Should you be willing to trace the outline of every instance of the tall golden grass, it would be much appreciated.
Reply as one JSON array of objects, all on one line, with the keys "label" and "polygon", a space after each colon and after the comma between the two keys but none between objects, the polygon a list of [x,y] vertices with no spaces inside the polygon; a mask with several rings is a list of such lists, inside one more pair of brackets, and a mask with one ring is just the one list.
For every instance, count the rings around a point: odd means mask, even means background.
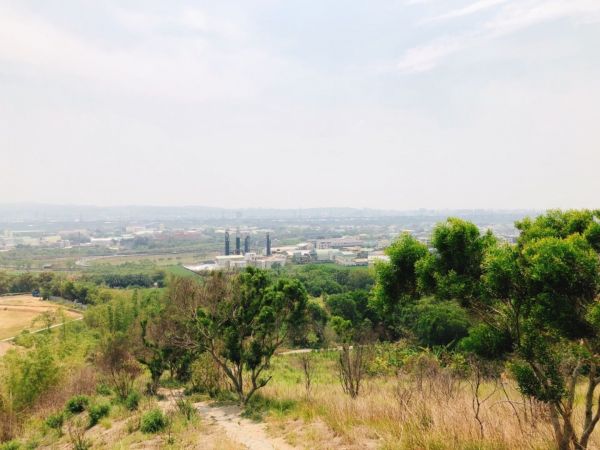
[{"label": "tall golden grass", "polygon": [[[479,392],[481,428],[475,416],[476,398],[470,380],[451,378],[434,374],[419,380],[406,376],[392,376],[372,378],[365,381],[364,388],[358,398],[353,399],[343,393],[341,386],[332,379],[315,382],[308,397],[301,379],[296,383],[276,379],[264,389],[263,395],[268,398],[293,400],[298,403],[294,413],[305,425],[285,428],[286,419],[278,421],[278,425],[291,441],[304,448],[365,448],[437,450],[448,449],[466,449],[537,450],[555,448],[552,431],[544,405],[522,397],[511,380],[504,379],[499,383],[487,381],[481,385]],[[316,434],[309,424],[323,421],[340,441],[334,444],[327,433]],[[600,432],[596,431],[592,436],[589,449],[600,449]],[[580,407],[576,413],[576,423],[581,423],[584,411]],[[583,398],[583,385],[578,397]]]}]

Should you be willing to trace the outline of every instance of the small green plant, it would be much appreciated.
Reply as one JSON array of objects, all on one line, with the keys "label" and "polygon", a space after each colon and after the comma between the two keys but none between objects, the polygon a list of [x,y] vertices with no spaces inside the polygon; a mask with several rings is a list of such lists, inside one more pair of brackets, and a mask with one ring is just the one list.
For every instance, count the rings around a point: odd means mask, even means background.
[{"label": "small green plant", "polygon": [[257,422],[263,420],[265,413],[272,413],[280,416],[284,416],[296,407],[296,402],[293,400],[285,400],[269,399],[259,395],[257,395],[246,405],[241,415],[244,417]]},{"label": "small green plant", "polygon": [[32,439],[26,442],[24,447],[18,447],[20,448],[24,448],[24,450],[33,450],[37,449],[40,445],[38,440],[34,438],[30,438]]},{"label": "small green plant", "polygon": [[21,446],[17,441],[12,440],[1,444],[0,445],[0,450],[18,450],[22,447]]},{"label": "small green plant", "polygon": [[126,408],[132,411],[137,409],[138,408],[141,397],[141,395],[136,391],[132,391],[127,397],[124,402]]},{"label": "small green plant", "polygon": [[85,421],[80,417],[78,417],[73,420],[67,423],[67,428],[69,440],[72,445],[73,450],[89,450],[92,446],[92,442],[85,437],[86,430]]},{"label": "small green plant", "polygon": [[103,396],[109,396],[113,393],[109,385],[103,382],[96,387],[96,393]]},{"label": "small green plant", "polygon": [[157,409],[154,409],[147,412],[142,416],[140,424],[140,430],[145,433],[156,433],[162,431],[168,424],[168,420],[161,410]]},{"label": "small green plant", "polygon": [[192,419],[196,415],[196,410],[192,403],[187,399],[180,398],[176,402],[178,410],[188,421]]},{"label": "small green plant", "polygon": [[66,410],[74,414],[78,414],[84,411],[89,405],[89,398],[84,395],[77,395],[68,400],[66,406]]},{"label": "small green plant", "polygon": [[88,427],[90,428],[94,426],[98,423],[101,418],[105,417],[109,414],[110,410],[110,405],[106,403],[99,404],[93,405],[89,408],[88,415],[89,413],[89,420]]},{"label": "small green plant", "polygon": [[50,415],[46,418],[45,423],[49,428],[54,429],[59,431],[61,430],[64,423],[64,416],[63,412],[58,412]]}]

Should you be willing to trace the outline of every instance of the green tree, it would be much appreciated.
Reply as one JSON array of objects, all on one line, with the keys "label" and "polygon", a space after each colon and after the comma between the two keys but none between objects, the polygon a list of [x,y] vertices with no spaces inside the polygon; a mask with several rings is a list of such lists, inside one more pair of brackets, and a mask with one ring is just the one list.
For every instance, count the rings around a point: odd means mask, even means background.
[{"label": "green tree", "polygon": [[419,267],[420,278],[428,282],[422,281],[421,285],[434,291],[437,297],[443,299],[455,299],[465,305],[472,301],[478,294],[479,279],[481,275],[481,266],[485,250],[494,244],[495,240],[492,234],[488,232],[482,236],[478,228],[472,223],[456,218],[449,218],[446,222],[438,224],[433,230],[432,239],[432,244],[435,250],[435,256]]},{"label": "green tree", "polygon": [[[600,407],[594,400],[600,379],[599,339],[600,333],[600,306],[598,301],[599,271],[598,256],[584,235],[592,220],[591,213],[584,211],[552,211],[534,221],[526,220],[517,224],[522,231],[517,245],[500,247],[489,253],[484,264],[483,282],[490,297],[485,304],[493,321],[502,322],[509,327],[514,343],[515,353],[511,367],[522,392],[548,405],[557,446],[562,450],[587,448],[590,435],[600,418]],[[581,430],[577,432],[573,419],[576,385],[583,376],[586,380],[586,392],[584,400],[584,418]]]},{"label": "green tree", "polygon": [[[181,293],[192,294],[191,303],[194,307],[190,308],[190,300],[175,299],[175,303],[183,305],[184,311],[191,314],[193,340],[186,343],[201,351],[207,351],[228,377],[241,403],[246,404],[256,391],[266,385],[272,377],[263,375],[274,353],[286,340],[295,328],[301,327],[305,321],[307,298],[307,292],[299,281],[281,278],[275,281],[271,280],[265,271],[249,268],[236,276],[228,276],[220,273],[212,276],[201,286],[189,286],[194,281],[186,280],[175,281],[181,285],[174,287],[172,295],[176,296]],[[249,380],[249,387],[245,384],[246,375]]]},{"label": "green tree", "polygon": [[376,311],[384,323],[397,334],[401,334],[402,310],[408,305],[412,305],[418,296],[416,264],[428,255],[427,246],[420,242],[409,234],[405,232],[385,251],[391,261],[377,263],[375,270],[375,284],[371,304],[372,308]]},{"label": "green tree", "polygon": [[421,344],[428,346],[445,345],[456,343],[467,334],[470,322],[467,311],[454,301],[437,301],[433,299],[423,299],[416,305],[415,312],[416,318],[413,327],[415,333]]}]

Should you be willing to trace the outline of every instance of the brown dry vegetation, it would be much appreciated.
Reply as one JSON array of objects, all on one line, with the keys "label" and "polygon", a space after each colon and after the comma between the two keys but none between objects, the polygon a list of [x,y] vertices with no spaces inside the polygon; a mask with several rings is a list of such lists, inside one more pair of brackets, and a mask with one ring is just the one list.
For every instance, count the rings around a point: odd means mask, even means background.
[{"label": "brown dry vegetation", "polygon": [[77,312],[65,309],[60,305],[50,302],[41,300],[30,295],[17,295],[13,296],[6,296],[0,297],[0,339],[4,339],[12,337],[24,330],[34,331],[45,327],[41,322],[35,323],[36,319],[43,313],[48,312],[55,314],[62,308],[66,319],[74,319],[82,316]]},{"label": "brown dry vegetation", "polygon": [[[289,413],[271,414],[270,423],[272,430],[285,436],[288,442],[301,448],[348,449],[374,448],[391,449],[476,449],[537,450],[554,448],[552,429],[543,405],[524,399],[516,389],[513,380],[503,379],[502,384],[485,381],[478,392],[481,403],[480,418],[484,428],[482,438],[479,422],[475,419],[473,390],[469,379],[448,378],[445,374],[433,371],[420,380],[409,374],[369,378],[358,398],[353,399],[344,394],[337,380],[323,375],[314,383],[308,398],[299,371],[297,382],[274,377],[273,383],[264,388],[265,398],[278,401],[292,400],[296,405]],[[593,433],[589,448],[600,449],[600,435]],[[583,419],[583,407],[577,410],[576,418],[578,425]],[[578,393],[580,403],[584,394],[582,386]]]}]

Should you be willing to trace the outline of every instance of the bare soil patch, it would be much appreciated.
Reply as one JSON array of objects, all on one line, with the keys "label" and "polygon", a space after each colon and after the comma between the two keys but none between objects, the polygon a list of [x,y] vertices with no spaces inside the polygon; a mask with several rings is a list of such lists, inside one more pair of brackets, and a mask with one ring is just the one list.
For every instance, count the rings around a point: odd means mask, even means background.
[{"label": "bare soil patch", "polygon": [[[39,323],[34,323],[35,319],[45,312],[56,312],[62,308],[64,312],[64,316],[66,320],[73,320],[83,316],[79,313],[65,308],[64,306],[37,298],[30,295],[17,295],[13,296],[6,296],[0,297],[0,340],[10,338],[17,335],[24,330],[35,331],[43,328],[43,324]],[[0,348],[0,355],[7,350],[3,344]]]}]

